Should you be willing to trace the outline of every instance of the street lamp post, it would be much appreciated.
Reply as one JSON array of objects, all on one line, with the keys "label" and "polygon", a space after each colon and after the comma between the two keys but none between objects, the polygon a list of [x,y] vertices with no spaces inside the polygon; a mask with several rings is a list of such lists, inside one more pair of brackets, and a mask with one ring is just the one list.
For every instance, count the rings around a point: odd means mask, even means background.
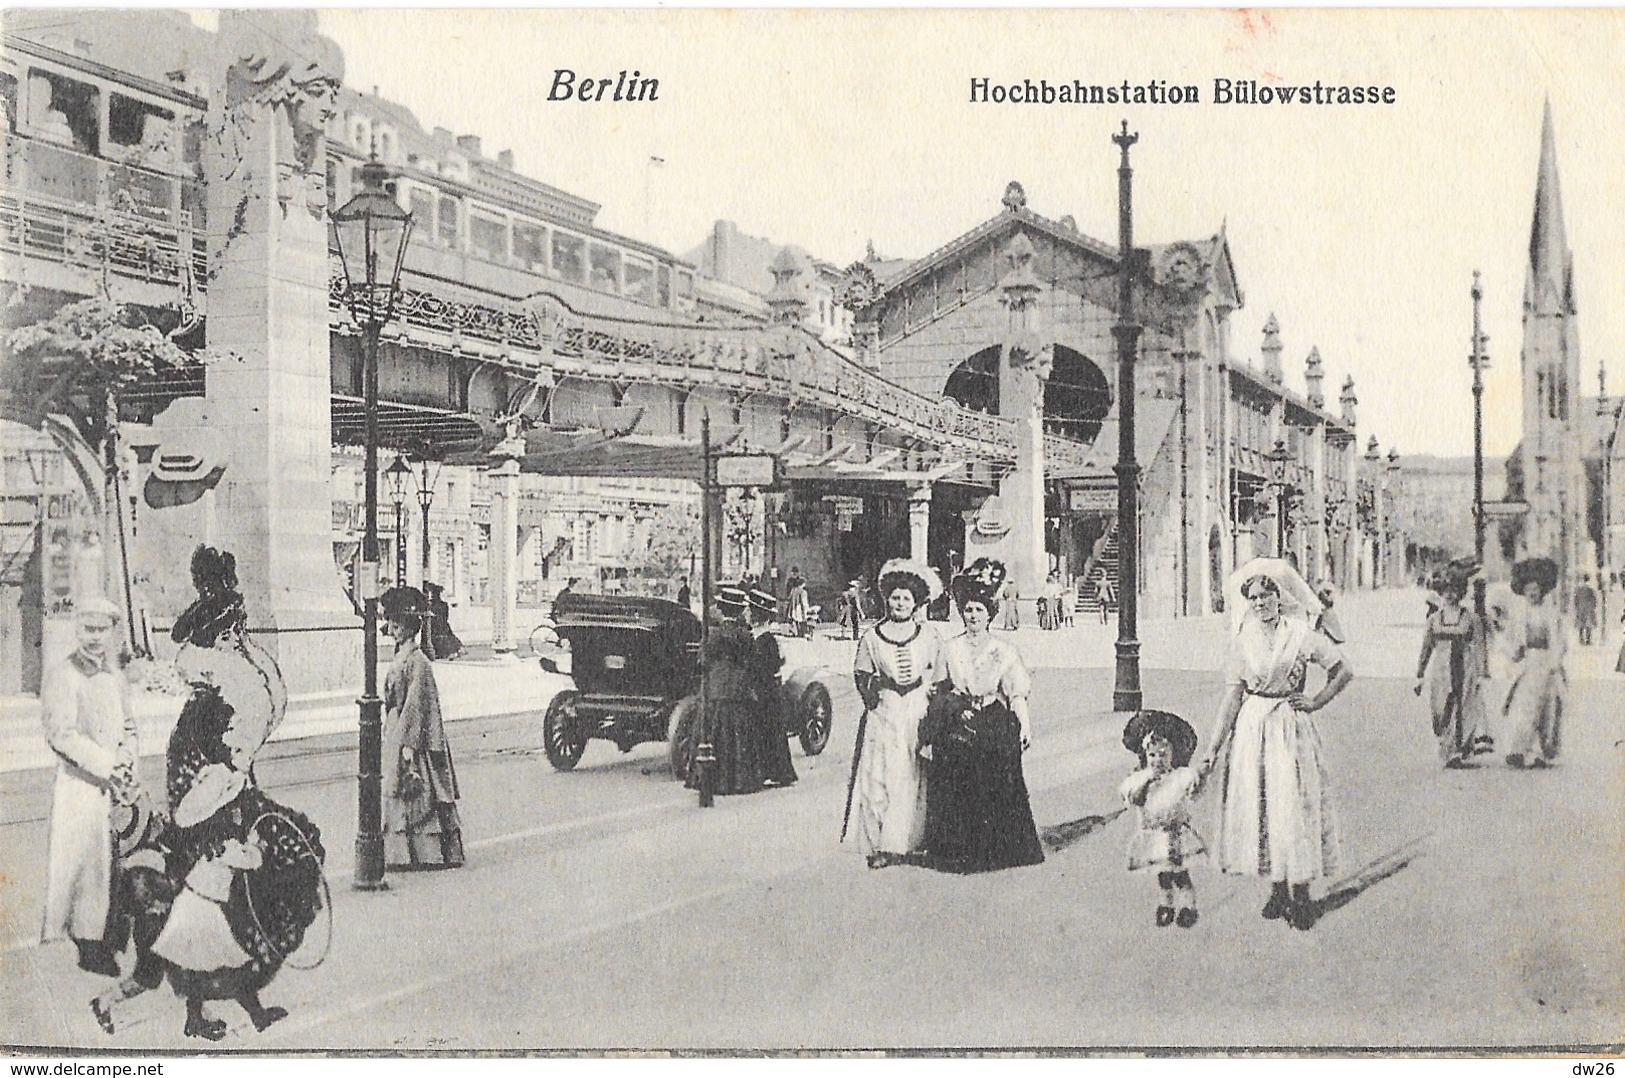
[{"label": "street lamp post", "polygon": [[1484,574],[1486,557],[1486,526],[1484,500],[1483,412],[1483,371],[1489,367],[1489,358],[1483,348],[1488,338],[1481,331],[1481,302],[1483,294],[1480,272],[1475,270],[1471,290],[1473,309],[1472,348],[1469,362],[1473,373],[1472,389],[1474,410],[1474,490],[1473,494],[1475,557],[1479,570],[1474,582],[1474,606],[1476,615],[1482,620],[1486,614],[1486,583]]},{"label": "street lamp post", "polygon": [[1112,328],[1117,343],[1119,430],[1118,460],[1114,470],[1117,476],[1119,553],[1117,591],[1119,605],[1113,711],[1138,711],[1142,706],[1137,619],[1138,574],[1138,480],[1140,470],[1135,457],[1135,363],[1137,344],[1143,327],[1134,320],[1133,283],[1136,255],[1132,240],[1132,171],[1129,161],[1129,148],[1138,141],[1138,133],[1130,133],[1125,119],[1120,133],[1111,138],[1121,151],[1119,171],[1119,301],[1117,321]]},{"label": "street lamp post", "polygon": [[345,293],[352,320],[363,330],[365,525],[359,590],[363,599],[363,693],[358,702],[358,817],[353,885],[360,890],[386,889],[381,804],[381,701],[377,692],[378,632],[378,548],[377,525],[378,491],[378,353],[381,328],[393,318],[404,258],[412,226],[412,215],[400,207],[384,189],[389,171],[374,158],[360,168],[361,191],[330,215],[345,277]]},{"label": "street lamp post", "polygon": [[[422,524],[420,580],[426,592],[430,577],[431,545],[429,527],[429,515],[434,495],[434,476],[430,476],[430,461],[425,457],[422,464],[416,496],[420,507]],[[426,654],[433,655],[431,640],[431,630],[432,616],[426,616],[423,621],[422,632],[422,645]]]},{"label": "street lamp post", "polygon": [[1269,465],[1272,485],[1275,489],[1276,538],[1275,553],[1277,558],[1286,558],[1287,473],[1293,457],[1285,447],[1283,440],[1277,440],[1273,449],[1263,456]]},{"label": "street lamp post", "polygon": [[1382,586],[1383,561],[1386,554],[1385,521],[1384,516],[1383,477],[1381,473],[1381,459],[1377,438],[1373,435],[1369,439],[1364,457],[1370,479],[1370,488],[1372,496],[1372,528],[1375,547],[1371,565],[1372,578],[1371,585],[1373,589]]},{"label": "street lamp post", "polygon": [[[1388,511],[1386,515],[1389,537],[1384,545],[1385,557],[1387,565],[1384,575],[1385,580],[1391,584],[1394,571],[1394,555],[1392,549],[1399,533],[1393,526],[1392,504],[1397,488],[1400,469],[1398,447],[1391,447],[1387,456],[1386,473],[1384,480],[1384,500]],[[1403,549],[1400,555],[1399,571],[1403,573],[1406,569]]]},{"label": "street lamp post", "polygon": [[397,454],[393,464],[386,470],[395,513],[394,541],[395,545],[395,586],[405,586],[407,558],[403,528],[403,514],[406,491],[406,482],[412,472],[401,454]]}]

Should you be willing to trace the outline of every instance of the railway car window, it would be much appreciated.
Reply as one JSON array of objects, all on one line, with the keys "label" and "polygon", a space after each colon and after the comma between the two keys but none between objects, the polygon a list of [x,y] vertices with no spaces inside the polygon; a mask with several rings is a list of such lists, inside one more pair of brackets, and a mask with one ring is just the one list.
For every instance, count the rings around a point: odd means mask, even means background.
[{"label": "railway car window", "polygon": [[414,221],[414,230],[426,235],[433,235],[434,212],[435,208],[434,198],[432,194],[419,188],[414,187],[409,190],[409,208]]},{"label": "railway car window", "polygon": [[174,113],[112,91],[109,95],[108,129],[108,156],[153,168],[166,168],[171,165],[174,139]]},{"label": "railway car window", "polygon": [[595,244],[590,249],[591,284],[594,288],[616,293],[621,292],[621,257],[619,252],[614,249]]},{"label": "railway car window", "polygon": [[454,249],[459,247],[459,204],[457,199],[443,196],[438,199],[437,238],[442,245]]},{"label": "railway car window", "polygon": [[552,243],[552,266],[555,273],[562,279],[578,283],[584,283],[586,279],[586,243],[581,238],[562,232],[556,232]]},{"label": "railway car window", "polygon": [[19,91],[19,85],[16,77],[8,73],[0,73],[0,96],[3,100],[7,130],[12,133],[17,130]]},{"label": "railway car window", "polygon": [[470,214],[470,241],[472,253],[479,257],[496,262],[507,262],[507,227],[505,221],[491,219],[477,214]]},{"label": "railway car window", "polygon": [[672,302],[672,282],[671,267],[662,264],[657,267],[657,303],[661,308],[670,307]]},{"label": "railway car window", "polygon": [[526,269],[537,272],[545,272],[547,260],[547,229],[525,222],[515,221],[513,228],[513,254],[515,261]]},{"label": "railway car window", "polygon": [[625,294],[630,298],[646,304],[653,304],[655,300],[654,274],[652,265],[627,258],[624,264],[624,274]]},{"label": "railway car window", "polygon": [[692,272],[685,270],[679,270],[677,274],[677,294],[679,301],[686,305],[692,304],[695,294],[695,278]]},{"label": "railway car window", "polygon": [[94,86],[35,68],[30,70],[29,80],[30,128],[37,135],[60,143],[67,144],[86,154],[97,155],[100,151],[99,118],[99,90]]}]

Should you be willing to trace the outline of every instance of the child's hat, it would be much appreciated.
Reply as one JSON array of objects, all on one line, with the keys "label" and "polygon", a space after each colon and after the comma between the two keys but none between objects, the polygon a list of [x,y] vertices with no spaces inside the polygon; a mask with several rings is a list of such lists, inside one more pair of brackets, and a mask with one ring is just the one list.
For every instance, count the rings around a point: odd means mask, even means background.
[{"label": "child's hat", "polygon": [[1175,766],[1180,767],[1186,766],[1194,754],[1198,739],[1197,734],[1187,721],[1174,713],[1157,710],[1141,710],[1129,719],[1123,731],[1123,744],[1129,751],[1139,754],[1142,750],[1146,738],[1152,734],[1157,734],[1168,740],[1172,746]]},{"label": "child's hat", "polygon": [[187,828],[193,827],[208,819],[238,796],[247,784],[246,775],[225,764],[207,764],[199,770],[192,786],[182,798],[174,813],[174,822],[178,827]]}]

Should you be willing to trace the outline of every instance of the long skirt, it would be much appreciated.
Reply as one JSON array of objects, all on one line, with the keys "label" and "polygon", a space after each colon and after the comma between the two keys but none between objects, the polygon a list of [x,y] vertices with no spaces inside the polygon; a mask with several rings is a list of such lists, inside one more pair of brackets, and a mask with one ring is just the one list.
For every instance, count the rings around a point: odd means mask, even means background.
[{"label": "long skirt", "polygon": [[1485,721],[1481,678],[1472,667],[1472,657],[1467,648],[1446,643],[1435,649],[1426,671],[1428,695],[1433,732],[1438,741],[1439,758],[1445,763],[1470,757],[1481,739],[1490,736]]},{"label": "long skirt", "polygon": [[988,748],[964,747],[948,742],[932,746],[933,758],[929,765],[925,846],[933,865],[946,871],[979,872],[1043,863],[1044,858],[1023,773],[1018,733],[1015,740]]},{"label": "long skirt", "polygon": [[1247,695],[1235,722],[1223,778],[1219,846],[1221,871],[1301,884],[1335,873],[1339,867],[1339,846],[1323,749],[1317,727],[1309,715],[1294,711],[1284,699]]},{"label": "long skirt", "polygon": [[384,777],[385,832],[385,859],[389,865],[419,867],[435,866],[458,867],[465,862],[461,825],[456,805],[457,786],[449,749],[443,752],[431,751],[421,754],[417,783],[403,783],[399,767],[390,768],[387,761],[399,759],[399,748],[394,746],[394,755],[385,755],[386,773]]},{"label": "long skirt", "polygon": [[862,756],[856,781],[856,818],[859,843],[865,853],[883,852],[897,854],[915,851],[923,845],[926,815],[926,791],[918,749],[918,728],[926,709],[927,693],[922,686],[902,697],[890,689],[882,689],[877,707],[867,715],[861,751]]},{"label": "long skirt", "polygon": [[[753,700],[748,697],[727,697],[708,701],[704,729],[695,733],[692,750],[697,754],[700,743],[708,737],[715,757],[712,791],[720,795],[747,794],[761,790],[771,774],[765,750],[763,733]],[[698,789],[700,775],[691,758],[685,785],[691,789]],[[789,781],[795,781],[792,766]],[[784,745],[787,763],[788,745]]]},{"label": "long skirt", "polygon": [[1551,650],[1529,648],[1504,705],[1507,755],[1538,756],[1548,761],[1557,758],[1561,747],[1562,720],[1567,686],[1565,673]]}]

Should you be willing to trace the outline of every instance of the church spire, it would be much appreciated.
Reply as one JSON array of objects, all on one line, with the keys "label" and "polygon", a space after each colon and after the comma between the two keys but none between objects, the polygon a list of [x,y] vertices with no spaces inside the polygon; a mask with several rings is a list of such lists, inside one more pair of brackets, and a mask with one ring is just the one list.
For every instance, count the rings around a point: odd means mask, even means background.
[{"label": "church spire", "polygon": [[1524,301],[1526,310],[1537,310],[1543,313],[1573,313],[1571,289],[1572,259],[1567,243],[1556,157],[1554,126],[1549,98],[1544,107],[1539,167],[1530,242],[1529,262]]}]

